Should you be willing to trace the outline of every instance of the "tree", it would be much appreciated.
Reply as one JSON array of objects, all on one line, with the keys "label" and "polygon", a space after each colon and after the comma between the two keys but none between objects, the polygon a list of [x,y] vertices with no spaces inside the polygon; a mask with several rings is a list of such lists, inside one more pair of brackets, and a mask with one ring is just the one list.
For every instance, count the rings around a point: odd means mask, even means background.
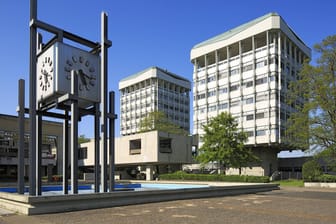
[{"label": "tree", "polygon": [[85,142],[90,142],[90,139],[85,137],[85,135],[83,134],[79,136],[78,139],[78,144],[87,143]]},{"label": "tree", "polygon": [[320,164],[314,159],[308,161],[303,164],[302,169],[303,179],[306,181],[313,181],[317,179],[322,173],[322,170]]},{"label": "tree", "polygon": [[258,161],[258,158],[253,154],[251,150],[245,147],[244,144],[247,140],[247,135],[242,131],[238,131],[238,124],[232,116],[231,114],[224,112],[215,117],[210,120],[208,124],[203,126],[205,134],[203,136],[203,145],[199,148],[199,153],[196,159],[203,164],[217,161],[220,166],[236,168],[240,169],[239,170],[239,174],[241,174],[241,168],[248,166],[252,162]]},{"label": "tree", "polygon": [[165,113],[161,111],[155,111],[148,114],[147,117],[143,118],[140,123],[140,132],[146,132],[154,130],[175,134],[188,135],[188,132],[182,128],[176,125],[170,121]]},{"label": "tree", "polygon": [[328,149],[334,152],[330,154],[336,155],[336,69],[336,35],[325,38],[320,44],[316,44],[314,47],[318,57],[316,61],[315,65],[310,65],[308,60],[305,62],[300,73],[298,74],[297,81],[290,84],[290,90],[288,94],[288,99],[290,104],[295,105],[297,111],[291,114],[290,118],[288,121],[288,134],[294,138],[297,147],[302,149],[315,148],[322,150]]}]

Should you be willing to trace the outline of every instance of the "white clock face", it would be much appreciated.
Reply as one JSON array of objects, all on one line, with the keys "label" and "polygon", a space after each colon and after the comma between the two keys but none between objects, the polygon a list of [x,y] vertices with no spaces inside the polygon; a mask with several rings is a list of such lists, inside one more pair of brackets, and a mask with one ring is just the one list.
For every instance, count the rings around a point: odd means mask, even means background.
[{"label": "white clock face", "polygon": [[52,95],[54,91],[55,67],[54,49],[52,47],[43,52],[43,54],[38,57],[37,62],[36,78],[36,82],[38,101],[40,101]]},{"label": "white clock face", "polygon": [[40,68],[39,75],[38,80],[39,78],[39,84],[38,84],[42,91],[46,92],[51,86],[52,85],[53,73],[54,69],[53,68],[53,62],[51,57],[49,56],[44,56],[46,57],[42,58],[41,66]]}]

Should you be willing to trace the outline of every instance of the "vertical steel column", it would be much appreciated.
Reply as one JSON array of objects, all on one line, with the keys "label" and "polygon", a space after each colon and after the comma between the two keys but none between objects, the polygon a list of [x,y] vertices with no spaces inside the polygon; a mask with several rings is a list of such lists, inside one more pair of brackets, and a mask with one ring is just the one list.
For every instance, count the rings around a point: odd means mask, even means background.
[{"label": "vertical steel column", "polygon": [[107,192],[107,91],[108,87],[107,66],[107,62],[108,58],[107,51],[107,39],[108,41],[107,34],[108,30],[107,17],[106,13],[102,12],[101,17],[101,99],[102,97],[101,104],[101,125],[102,139],[101,137],[102,142],[101,165],[101,180],[102,192]]},{"label": "vertical steel column", "polygon": [[72,194],[77,194],[78,192],[78,122],[79,118],[78,107],[78,77],[74,70],[72,70],[71,73],[71,93],[73,98],[71,104],[71,188]]},{"label": "vertical steel column", "polygon": [[109,115],[110,113],[109,120],[109,190],[110,192],[114,191],[115,183],[115,121],[116,117],[115,112],[115,95],[114,91],[110,91],[109,94]]},{"label": "vertical steel column", "polygon": [[19,137],[18,158],[18,163],[17,165],[18,169],[17,176],[17,190],[19,194],[24,194],[24,169],[25,165],[24,156],[24,148],[25,150],[24,141],[24,132],[25,122],[24,124],[25,114],[24,110],[25,104],[25,81],[22,79],[20,79],[18,85],[19,90],[18,93],[18,115]]},{"label": "vertical steel column", "polygon": [[68,194],[68,187],[69,185],[68,180],[69,176],[68,167],[68,163],[69,143],[69,114],[68,110],[65,110],[65,118],[63,122],[63,165],[63,194]]},{"label": "vertical steel column", "polygon": [[37,132],[36,139],[37,143],[36,162],[36,189],[37,195],[41,195],[41,184],[42,186],[41,177],[42,159],[42,115],[37,115],[36,125],[37,127]]},{"label": "vertical steel column", "polygon": [[100,172],[100,162],[99,164],[100,156],[100,129],[99,124],[100,126],[99,107],[99,103],[96,103],[95,106],[94,124],[95,130],[94,134],[95,142],[94,163],[95,181],[94,188],[94,192],[99,192],[99,188],[100,180],[99,182]]},{"label": "vertical steel column", "polygon": [[33,23],[37,18],[37,0],[30,0],[30,68],[29,91],[29,115],[30,127],[29,150],[29,195],[36,195],[36,42],[36,37],[37,31],[36,27]]}]

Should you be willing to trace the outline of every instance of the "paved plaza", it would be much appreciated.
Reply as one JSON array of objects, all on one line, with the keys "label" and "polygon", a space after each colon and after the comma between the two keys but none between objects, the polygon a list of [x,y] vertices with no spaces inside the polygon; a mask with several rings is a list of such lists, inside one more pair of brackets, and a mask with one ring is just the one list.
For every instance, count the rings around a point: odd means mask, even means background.
[{"label": "paved plaza", "polygon": [[258,224],[267,223],[275,224],[280,223],[293,224],[328,223],[332,224],[336,223],[336,189],[283,188],[280,190],[264,193],[235,196],[174,201],[127,206],[74,212],[28,216],[9,213],[0,210],[0,224],[7,224],[21,223],[30,224],[36,224],[87,223],[112,224],[163,223],[183,223],[187,224],[196,223],[240,223]]}]

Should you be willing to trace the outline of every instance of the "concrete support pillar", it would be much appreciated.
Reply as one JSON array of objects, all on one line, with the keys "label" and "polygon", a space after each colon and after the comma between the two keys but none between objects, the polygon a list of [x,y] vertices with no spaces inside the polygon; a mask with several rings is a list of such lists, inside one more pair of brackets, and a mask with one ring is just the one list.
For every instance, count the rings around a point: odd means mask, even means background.
[{"label": "concrete support pillar", "polygon": [[153,180],[153,175],[154,167],[150,165],[146,166],[146,180],[149,181]]},{"label": "concrete support pillar", "polygon": [[53,164],[48,164],[47,167],[47,172],[48,182],[51,182],[52,180],[52,176],[53,172],[52,174],[53,168]]}]

